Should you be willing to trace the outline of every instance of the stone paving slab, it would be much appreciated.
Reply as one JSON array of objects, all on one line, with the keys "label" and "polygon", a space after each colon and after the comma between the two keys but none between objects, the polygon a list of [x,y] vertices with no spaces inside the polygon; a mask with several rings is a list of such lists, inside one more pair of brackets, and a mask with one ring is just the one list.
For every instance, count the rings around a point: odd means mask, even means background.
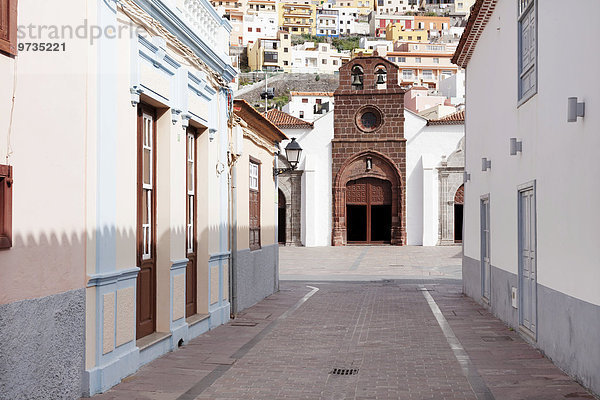
[{"label": "stone paving slab", "polygon": [[280,279],[301,281],[314,280],[343,281],[362,281],[378,279],[462,279],[462,250],[460,246],[443,246],[433,247],[411,246],[351,246],[329,247],[287,247],[283,246],[279,248],[280,266]]},{"label": "stone paving slab", "polygon": [[[153,362],[123,383],[95,399],[179,399],[408,399],[514,400],[593,399],[591,395],[558,369],[514,332],[476,303],[461,294],[461,286],[449,281],[430,282],[424,285],[467,354],[473,370],[465,373],[422,292],[423,284],[412,281],[353,282],[282,282],[281,291],[248,310],[232,323],[218,328],[192,341],[188,345]],[[483,397],[482,392],[473,386],[473,376],[479,377],[491,397]],[[331,373],[334,368],[357,369],[357,374],[340,376]],[[239,320],[256,322],[257,326],[233,326]],[[312,286],[319,288],[304,302],[299,302],[304,296],[313,292]],[[212,364],[211,360],[233,361],[225,364]]]}]

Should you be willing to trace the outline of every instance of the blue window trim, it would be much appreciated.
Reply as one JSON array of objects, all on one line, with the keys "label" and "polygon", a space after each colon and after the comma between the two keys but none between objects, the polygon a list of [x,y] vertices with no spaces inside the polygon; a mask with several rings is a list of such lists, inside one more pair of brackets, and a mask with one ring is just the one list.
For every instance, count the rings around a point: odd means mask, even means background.
[{"label": "blue window trim", "polygon": [[518,72],[517,81],[518,86],[517,91],[517,109],[538,93],[538,72],[539,68],[538,61],[538,27],[539,23],[538,18],[538,0],[532,0],[533,11],[535,14],[535,47],[536,45],[535,54],[535,61],[534,65],[535,73],[535,88],[527,95],[521,97],[522,85],[521,77],[520,76],[522,67],[521,62],[522,40],[520,28],[522,16],[519,11],[519,7],[518,2],[521,0],[516,0],[517,4],[517,26],[518,46],[517,59],[518,65],[517,74]]}]

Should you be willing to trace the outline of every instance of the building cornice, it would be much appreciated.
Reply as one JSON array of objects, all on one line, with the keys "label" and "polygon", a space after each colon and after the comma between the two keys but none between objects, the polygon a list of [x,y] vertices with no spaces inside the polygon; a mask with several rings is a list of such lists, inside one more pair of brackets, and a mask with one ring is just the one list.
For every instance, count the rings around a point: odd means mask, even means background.
[{"label": "building cornice", "polygon": [[[220,55],[200,37],[176,14],[172,8],[168,6],[161,0],[128,0],[119,3],[134,3],[151,17],[157,21],[168,31],[183,44],[189,48],[195,55],[211,69],[222,77],[227,82],[231,82],[237,73],[226,56],[226,54]],[[206,4],[211,15],[221,21],[221,26],[223,26],[230,32],[232,28],[228,21],[221,19],[207,0],[198,0]]]},{"label": "building cornice", "polygon": [[477,0],[471,9],[471,13],[466,26],[465,30],[462,35],[458,46],[451,61],[455,64],[465,69],[475,49],[477,43],[491,16],[496,6],[497,0]]}]

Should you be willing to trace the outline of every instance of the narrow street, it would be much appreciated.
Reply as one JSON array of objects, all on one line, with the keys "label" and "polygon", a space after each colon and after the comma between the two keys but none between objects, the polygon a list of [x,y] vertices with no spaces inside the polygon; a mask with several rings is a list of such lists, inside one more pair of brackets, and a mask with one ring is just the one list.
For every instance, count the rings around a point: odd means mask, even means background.
[{"label": "narrow street", "polygon": [[147,365],[106,393],[92,397],[99,400],[120,399],[184,400],[201,399],[457,399],[465,400],[560,399],[594,399],[591,395],[514,332],[479,305],[461,294],[461,247],[349,247],[320,248],[280,248],[280,291],[240,314],[236,319],[201,336],[180,348]]}]

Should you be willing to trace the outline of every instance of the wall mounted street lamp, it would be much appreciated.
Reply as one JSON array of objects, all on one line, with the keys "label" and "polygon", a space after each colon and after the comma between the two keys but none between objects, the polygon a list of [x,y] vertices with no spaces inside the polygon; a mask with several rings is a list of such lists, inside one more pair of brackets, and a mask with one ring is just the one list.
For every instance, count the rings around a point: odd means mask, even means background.
[{"label": "wall mounted street lamp", "polygon": [[486,158],[482,158],[482,171],[484,172],[491,168],[491,160],[489,160]]},{"label": "wall mounted street lamp", "polygon": [[290,142],[285,148],[286,158],[291,168],[274,168],[273,171],[274,177],[284,173],[293,171],[297,168],[300,158],[302,151],[301,147],[294,137]]},{"label": "wall mounted street lamp", "polygon": [[584,117],[585,113],[585,102],[578,102],[577,97],[568,97],[568,113],[567,122],[576,122],[578,117]]},{"label": "wall mounted street lamp", "polygon": [[510,138],[510,155],[513,156],[517,154],[517,152],[522,152],[522,141],[518,141],[517,138]]}]

